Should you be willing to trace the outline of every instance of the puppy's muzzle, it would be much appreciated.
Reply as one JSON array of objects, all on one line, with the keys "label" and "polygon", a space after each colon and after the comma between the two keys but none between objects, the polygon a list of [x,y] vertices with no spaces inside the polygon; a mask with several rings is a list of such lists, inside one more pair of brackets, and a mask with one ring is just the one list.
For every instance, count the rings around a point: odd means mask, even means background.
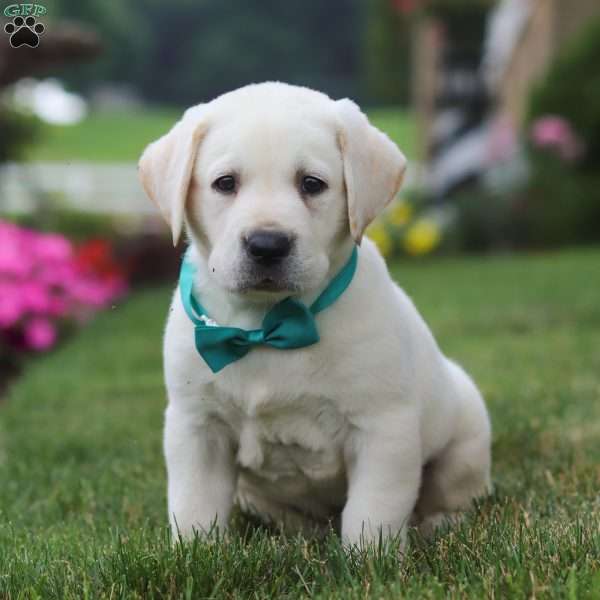
[{"label": "puppy's muzzle", "polygon": [[247,235],[243,240],[246,252],[251,259],[257,264],[263,266],[274,266],[280,263],[290,254],[293,244],[293,237],[284,232],[272,230],[256,230]]}]

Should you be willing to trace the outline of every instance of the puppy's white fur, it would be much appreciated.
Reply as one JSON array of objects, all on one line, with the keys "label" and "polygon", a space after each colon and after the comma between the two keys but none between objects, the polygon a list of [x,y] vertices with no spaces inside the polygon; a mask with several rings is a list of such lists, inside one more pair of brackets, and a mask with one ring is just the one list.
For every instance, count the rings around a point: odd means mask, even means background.
[{"label": "puppy's white fur", "polygon": [[[468,508],[472,500],[490,489],[490,426],[483,400],[468,375],[443,355],[410,299],[395,285],[374,245],[366,238],[360,246],[357,272],[347,291],[331,306],[316,317],[321,342],[301,349],[283,351],[261,346],[214,375],[195,350],[193,327],[175,290],[164,339],[164,362],[168,399],[164,443],[168,474],[168,509],[173,528],[186,536],[216,524],[224,528],[235,500],[261,517],[303,528],[341,515],[341,534],[346,542],[376,539],[379,534],[405,536],[406,526],[413,517],[427,530]],[[348,100],[334,101],[317,92],[277,82],[248,86],[189,110],[168,134],[148,147],[139,163],[143,186],[171,225],[175,242],[185,224],[191,243],[190,259],[197,266],[196,292],[209,315],[220,324],[249,329],[259,327],[267,309],[290,293],[310,304],[346,261],[367,225],[397,193],[406,163],[399,149]],[[294,238],[294,249],[279,276],[280,292],[258,291],[243,240],[251,231],[264,228],[284,231]],[[298,192],[298,177],[305,172],[328,183],[324,193],[307,198]],[[214,189],[213,181],[232,172],[239,182],[236,194],[225,195]]]}]

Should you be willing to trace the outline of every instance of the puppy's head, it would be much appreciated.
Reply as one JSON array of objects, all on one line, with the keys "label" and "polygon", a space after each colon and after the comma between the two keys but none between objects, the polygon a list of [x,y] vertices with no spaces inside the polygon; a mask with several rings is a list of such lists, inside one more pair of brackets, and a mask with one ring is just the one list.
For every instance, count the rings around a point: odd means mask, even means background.
[{"label": "puppy's head", "polygon": [[174,243],[179,239],[184,223],[191,239],[207,262],[209,275],[221,287],[235,293],[282,295],[316,289],[330,276],[337,254],[350,245],[352,237],[359,244],[366,227],[394,196],[401,184],[406,162],[401,152],[385,135],[371,125],[355,104],[349,100],[334,101],[322,94],[308,89],[277,83],[266,83],[246,87],[224,95],[209,103],[189,109],[171,131],[147,147],[139,163],[141,182],[149,197],[157,204],[172,230]]}]

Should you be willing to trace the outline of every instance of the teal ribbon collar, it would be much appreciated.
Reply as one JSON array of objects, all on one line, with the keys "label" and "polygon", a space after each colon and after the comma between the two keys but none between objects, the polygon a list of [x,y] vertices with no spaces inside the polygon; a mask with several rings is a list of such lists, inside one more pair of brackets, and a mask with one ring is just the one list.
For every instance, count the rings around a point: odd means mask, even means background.
[{"label": "teal ribbon collar", "polygon": [[195,269],[191,262],[184,257],[181,268],[179,283],[181,297],[185,311],[195,326],[195,344],[199,353],[215,374],[229,364],[242,358],[255,346],[264,345],[280,349],[300,348],[316,343],[320,340],[314,316],[335,302],[346,289],[352,280],[356,269],[358,252],[354,246],[350,259],[313,303],[308,307],[297,299],[289,297],[274,305],[265,316],[260,329],[248,330],[232,327],[220,326],[208,317],[207,313],[193,293]]}]

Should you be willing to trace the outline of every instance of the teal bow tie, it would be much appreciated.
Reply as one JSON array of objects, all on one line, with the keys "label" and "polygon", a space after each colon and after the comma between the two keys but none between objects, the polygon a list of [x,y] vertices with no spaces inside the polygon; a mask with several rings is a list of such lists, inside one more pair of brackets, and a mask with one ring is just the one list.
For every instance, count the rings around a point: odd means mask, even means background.
[{"label": "teal bow tie", "polygon": [[242,358],[255,346],[265,345],[280,349],[288,349],[304,347],[318,342],[320,338],[315,322],[314,315],[328,307],[346,290],[354,275],[357,263],[357,250],[354,246],[350,259],[310,307],[291,297],[284,299],[269,310],[263,320],[261,329],[250,330],[220,326],[210,319],[202,306],[193,294],[195,267],[184,257],[181,268],[179,283],[182,301],[186,312],[195,326],[195,344],[199,353],[215,374],[229,364]]}]

